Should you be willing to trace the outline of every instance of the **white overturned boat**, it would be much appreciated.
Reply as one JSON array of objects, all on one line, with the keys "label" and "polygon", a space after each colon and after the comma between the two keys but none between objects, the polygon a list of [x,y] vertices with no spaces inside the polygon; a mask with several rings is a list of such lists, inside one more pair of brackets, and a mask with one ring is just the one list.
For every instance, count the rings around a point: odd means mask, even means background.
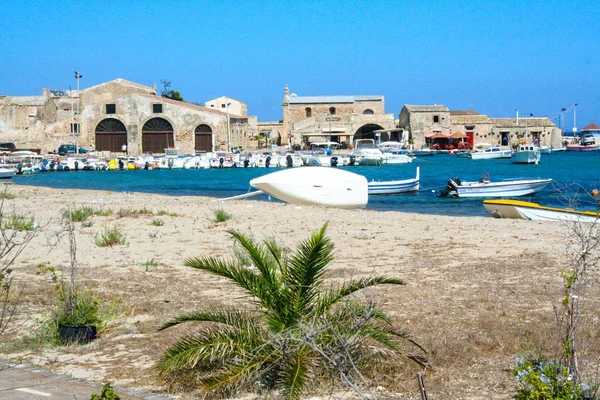
[{"label": "white overturned boat", "polygon": [[299,205],[316,205],[348,209],[365,207],[368,201],[368,186],[367,179],[363,176],[339,169],[324,167],[313,167],[311,168],[291,168],[268,174],[251,180],[250,185],[259,190],[250,193],[219,200],[222,201],[227,200],[240,199],[264,193],[286,202]]},{"label": "white overturned boat", "polygon": [[483,204],[486,209],[496,218],[518,218],[537,221],[548,221],[577,222],[594,223],[600,220],[600,213],[591,211],[577,211],[572,209],[548,207],[542,206],[536,203],[505,199],[499,199],[497,200],[485,200]]},{"label": "white overturned boat", "polygon": [[381,182],[379,181],[374,181],[368,182],[368,195],[390,194],[394,194],[414,192],[419,190],[420,178],[420,169],[418,166],[416,169],[416,177],[411,179],[404,180],[386,181]]},{"label": "white overturned boat", "polygon": [[452,196],[461,198],[464,197],[516,197],[536,194],[544,189],[548,184],[552,182],[552,179],[523,179],[505,180],[498,182],[491,182],[487,173],[484,173],[484,177],[479,182],[462,182],[457,178],[452,178],[447,182],[447,187],[438,193],[438,197]]}]

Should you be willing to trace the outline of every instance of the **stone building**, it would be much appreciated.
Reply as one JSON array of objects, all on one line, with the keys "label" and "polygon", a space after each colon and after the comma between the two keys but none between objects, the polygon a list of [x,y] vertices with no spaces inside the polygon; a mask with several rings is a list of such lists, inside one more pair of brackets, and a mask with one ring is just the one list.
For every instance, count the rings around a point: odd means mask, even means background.
[{"label": "stone building", "polygon": [[213,108],[220,111],[224,112],[228,112],[234,115],[246,117],[248,116],[247,108],[246,104],[238,100],[225,96],[220,96],[222,97],[205,102],[205,107],[209,108]]},{"label": "stone building", "polygon": [[[56,91],[44,89],[41,96],[0,96],[0,141],[13,141],[20,147],[40,148],[43,152],[52,151],[62,144],[76,142],[81,146],[99,151],[120,152],[123,144],[127,145],[129,153],[138,154],[147,152],[163,153],[165,148],[176,147],[185,152],[222,150],[239,147],[247,147],[252,131],[247,115],[238,115],[238,111],[247,114],[245,103],[237,102],[236,114],[231,107],[228,113],[216,109],[156,96],[156,89],[122,79],[118,79],[78,91]],[[253,122],[256,131],[256,118],[250,118]]]},{"label": "stone building", "polygon": [[399,115],[399,126],[409,131],[414,143],[414,148],[420,148],[435,142],[442,145],[455,143],[460,141],[475,145],[479,143],[487,143],[494,145],[513,147],[522,141],[555,147],[561,146],[561,131],[549,118],[490,118],[473,110],[450,110],[442,105],[425,106],[405,105]]},{"label": "stone building", "polygon": [[385,114],[384,97],[375,95],[365,96],[298,96],[290,93],[287,84],[284,90],[282,109],[283,116],[281,128],[283,145],[290,143],[303,147],[312,142],[329,140],[350,145],[355,139],[364,138],[374,138],[377,130],[388,130],[380,140],[388,140],[389,131],[396,128],[393,114]]}]

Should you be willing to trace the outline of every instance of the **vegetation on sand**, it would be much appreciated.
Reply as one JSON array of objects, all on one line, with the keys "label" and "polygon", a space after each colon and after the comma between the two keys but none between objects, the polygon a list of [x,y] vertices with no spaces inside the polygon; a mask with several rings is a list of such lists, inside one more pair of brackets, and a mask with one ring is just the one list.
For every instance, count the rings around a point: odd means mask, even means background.
[{"label": "vegetation on sand", "polygon": [[[352,280],[339,285],[326,287],[324,275],[332,258],[333,244],[326,236],[327,223],[301,243],[292,255],[270,240],[256,242],[235,231],[229,231],[235,242],[244,249],[253,265],[244,265],[236,260],[223,260],[211,257],[190,258],[184,262],[188,266],[227,278],[248,293],[253,300],[254,310],[242,308],[213,308],[179,316],[163,325],[160,330],[188,322],[209,322],[194,336],[185,337],[164,352],[158,366],[161,373],[195,371],[202,386],[213,395],[231,395],[238,389],[265,391],[277,390],[290,399],[298,399],[322,377],[331,377],[358,392],[371,389],[361,373],[361,368],[369,363],[403,354],[402,345],[409,345],[419,352],[424,350],[405,333],[394,328],[386,314],[371,302],[359,301],[352,295],[364,289],[383,284],[404,285],[402,280],[380,276]],[[405,355],[416,362],[422,361],[421,356]]]}]

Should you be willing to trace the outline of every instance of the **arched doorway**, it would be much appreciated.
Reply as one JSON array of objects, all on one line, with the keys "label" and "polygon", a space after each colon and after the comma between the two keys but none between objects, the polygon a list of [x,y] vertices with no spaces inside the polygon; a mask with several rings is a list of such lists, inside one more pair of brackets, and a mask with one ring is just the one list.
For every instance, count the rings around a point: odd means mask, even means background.
[{"label": "arched doorway", "polygon": [[195,130],[195,151],[203,151],[210,152],[213,150],[212,139],[212,130],[209,125],[204,124],[200,124],[202,125],[197,126]]},{"label": "arched doorway", "polygon": [[[383,130],[383,127],[376,124],[368,124],[363,126],[356,131],[354,135],[354,140],[361,139],[374,139],[377,143],[376,133],[375,135],[374,131],[379,130]],[[386,131],[381,134],[380,140],[381,142],[389,140],[389,135]]]},{"label": "arched doorway", "polygon": [[165,153],[165,148],[174,147],[174,131],[170,122],[162,118],[157,117],[149,120],[145,123],[142,129],[142,152],[161,153]]},{"label": "arched doorway", "polygon": [[117,119],[113,118],[108,118],[101,121],[97,126],[95,130],[95,148],[99,151],[120,152],[122,148],[122,145],[127,145],[127,130],[123,123]]}]

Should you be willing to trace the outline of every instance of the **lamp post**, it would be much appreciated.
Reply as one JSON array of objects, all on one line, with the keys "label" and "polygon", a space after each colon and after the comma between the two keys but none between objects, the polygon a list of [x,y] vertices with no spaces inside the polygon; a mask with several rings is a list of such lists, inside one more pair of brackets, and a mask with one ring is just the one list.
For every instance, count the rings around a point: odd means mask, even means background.
[{"label": "lamp post", "polygon": [[[227,102],[226,106],[227,116],[227,134],[228,152],[231,152],[231,134],[230,123],[229,106],[232,104],[229,102]],[[227,100],[228,101],[228,97]]]},{"label": "lamp post", "polygon": [[74,136],[75,152],[77,154],[79,154],[78,142],[79,128],[79,108],[80,96],[79,92],[80,88],[80,80],[82,76],[78,71],[74,71],[74,75],[77,80],[77,118],[74,122],[73,135]]},{"label": "lamp post", "polygon": [[576,115],[576,108],[578,104],[576,102],[573,107],[574,108],[573,113],[574,118],[573,127],[573,136],[575,136],[577,132]]},{"label": "lamp post", "polygon": [[562,134],[564,137],[564,114],[566,110],[567,109],[563,107],[562,109],[561,107],[561,128]]}]

